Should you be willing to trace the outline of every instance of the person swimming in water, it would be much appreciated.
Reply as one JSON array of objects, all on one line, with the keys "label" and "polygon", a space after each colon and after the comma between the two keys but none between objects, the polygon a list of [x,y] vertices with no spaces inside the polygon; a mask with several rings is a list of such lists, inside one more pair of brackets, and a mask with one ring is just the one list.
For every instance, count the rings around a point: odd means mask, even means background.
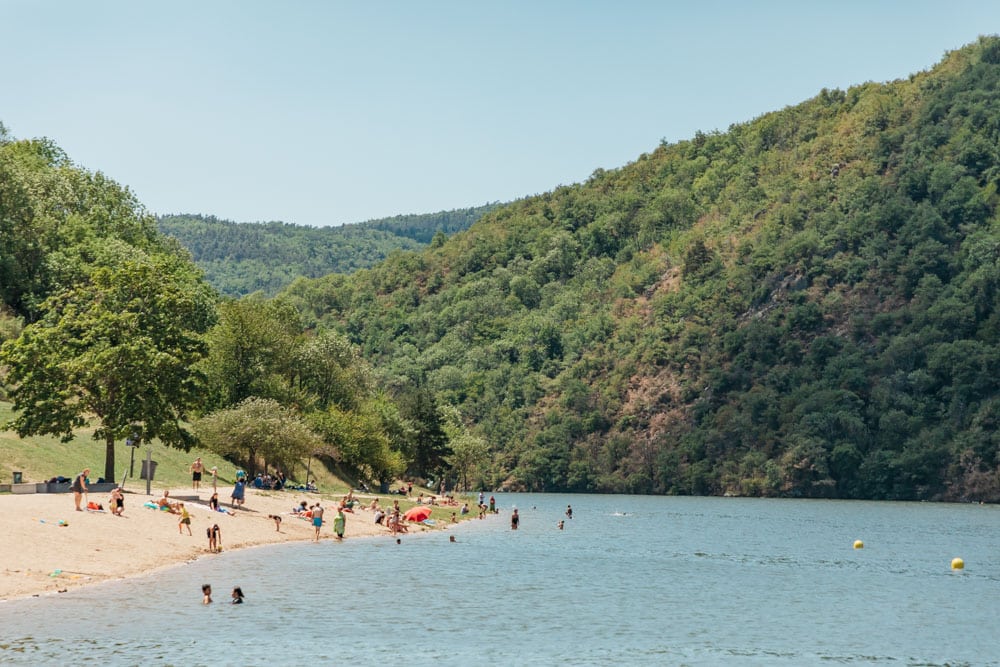
[{"label": "person swimming in water", "polygon": [[242,604],[244,601],[244,595],[240,586],[235,586],[232,592],[232,604]]}]

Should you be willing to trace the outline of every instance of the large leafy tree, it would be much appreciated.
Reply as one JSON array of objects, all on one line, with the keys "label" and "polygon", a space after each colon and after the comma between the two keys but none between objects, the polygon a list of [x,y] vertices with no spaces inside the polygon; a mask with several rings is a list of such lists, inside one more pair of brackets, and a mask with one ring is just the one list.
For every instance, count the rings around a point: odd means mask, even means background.
[{"label": "large leafy tree", "polygon": [[115,262],[104,262],[84,281],[55,293],[42,303],[40,319],[0,348],[0,362],[9,365],[10,397],[17,413],[10,425],[22,436],[51,433],[69,442],[77,430],[96,419],[95,439],[106,441],[105,479],[115,478],[115,441],[138,430],[145,439],[158,438],[168,445],[189,447],[192,439],[183,426],[186,412],[202,397],[203,383],[194,368],[207,351],[202,335],[214,320],[213,294],[189,262],[174,255],[149,255],[121,242],[105,248],[106,255],[118,255]]},{"label": "large leafy tree", "polygon": [[214,412],[198,420],[195,424],[195,429],[202,444],[222,455],[246,464],[253,475],[260,461],[288,470],[300,459],[317,454],[329,453],[321,437],[310,428],[298,413],[271,399],[251,397],[232,407]]},{"label": "large leafy tree", "polygon": [[233,406],[251,397],[271,398],[283,402],[291,402],[294,393],[291,387],[292,367],[302,330],[298,313],[288,304],[280,300],[267,300],[255,297],[248,297],[243,299],[224,303],[219,306],[219,320],[206,337],[211,349],[203,365],[213,393],[213,403],[220,408]]}]

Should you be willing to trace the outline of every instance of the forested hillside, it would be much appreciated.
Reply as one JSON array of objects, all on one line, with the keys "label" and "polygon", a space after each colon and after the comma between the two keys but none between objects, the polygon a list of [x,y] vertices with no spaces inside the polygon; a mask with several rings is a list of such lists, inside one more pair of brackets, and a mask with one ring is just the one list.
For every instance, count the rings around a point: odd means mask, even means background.
[{"label": "forested hillside", "polygon": [[595,172],[587,182],[501,207],[441,245],[416,253],[400,253],[365,271],[295,282],[283,296],[301,310],[307,326],[328,325],[345,333],[379,370],[386,388],[421,387],[441,405],[451,405],[490,445],[489,457],[476,459],[471,473],[490,486],[551,490],[874,498],[1000,499],[997,425],[1000,421],[1000,233],[996,198],[1000,167],[1000,40],[986,38],[948,55],[933,70],[893,82],[825,91],[799,105],[654,150],[621,169]]},{"label": "forested hillside", "polygon": [[[0,425],[4,437],[55,436],[66,442],[90,436],[106,445],[103,473],[94,461],[95,476],[117,480],[116,448],[127,440],[186,449],[197,443],[247,470],[303,470],[324,465],[350,482],[388,483],[404,472],[412,475],[445,474],[451,468],[445,458],[451,442],[478,442],[457,419],[437,410],[418,388],[389,395],[374,380],[373,371],[344,336],[334,331],[304,327],[298,312],[287,303],[257,295],[237,300],[222,300],[178,242],[159,233],[154,219],[129,190],[101,174],[81,169],[49,139],[17,140],[0,123],[0,399],[11,418]],[[37,447],[47,447],[51,438],[34,439]]]},{"label": "forested hillside", "polygon": [[417,249],[430,244],[437,232],[447,236],[467,228],[486,212],[495,208],[496,203],[483,206],[421,215],[407,215],[336,227],[311,227],[278,222],[256,223],[240,223],[199,215],[164,215],[156,219],[161,232],[176,239],[189,250],[198,266],[202,268],[208,281],[222,293],[231,296],[240,296],[259,291],[271,296],[298,277],[318,277],[331,273],[348,273],[371,266],[396,251]]}]

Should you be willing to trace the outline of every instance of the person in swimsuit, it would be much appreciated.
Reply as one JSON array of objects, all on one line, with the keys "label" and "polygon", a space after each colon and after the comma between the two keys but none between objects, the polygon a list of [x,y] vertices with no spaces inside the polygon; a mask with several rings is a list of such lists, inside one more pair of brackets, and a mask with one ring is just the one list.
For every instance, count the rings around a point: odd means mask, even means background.
[{"label": "person in swimsuit", "polygon": [[519,518],[518,509],[514,508],[511,517],[511,530],[517,530],[519,526]]},{"label": "person in swimsuit", "polygon": [[242,604],[244,601],[244,595],[241,589],[242,588],[238,586],[233,588],[232,595],[232,604]]},{"label": "person in swimsuit", "polygon": [[314,535],[314,541],[318,541],[320,535],[320,531],[323,521],[323,515],[324,511],[318,502],[312,507],[312,522],[315,530]]},{"label": "person in swimsuit", "polygon": [[200,483],[204,467],[201,457],[199,457],[190,465],[190,471],[192,475],[192,481],[193,489],[198,490],[200,487]]},{"label": "person in swimsuit", "polygon": [[207,605],[212,603],[211,592],[211,586],[208,584],[203,584],[202,588],[203,598],[203,604]]},{"label": "person in swimsuit", "polygon": [[122,516],[124,509],[124,495],[121,487],[116,487],[111,493],[109,504],[112,514],[116,516]]}]

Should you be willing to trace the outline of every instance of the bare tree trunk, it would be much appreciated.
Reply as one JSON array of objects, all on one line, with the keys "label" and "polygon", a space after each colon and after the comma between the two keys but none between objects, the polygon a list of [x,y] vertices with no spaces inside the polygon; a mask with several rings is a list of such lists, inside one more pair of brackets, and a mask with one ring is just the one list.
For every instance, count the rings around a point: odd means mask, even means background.
[{"label": "bare tree trunk", "polygon": [[115,443],[114,436],[109,434],[106,438],[106,453],[104,479],[107,482],[113,482],[115,479]]}]

